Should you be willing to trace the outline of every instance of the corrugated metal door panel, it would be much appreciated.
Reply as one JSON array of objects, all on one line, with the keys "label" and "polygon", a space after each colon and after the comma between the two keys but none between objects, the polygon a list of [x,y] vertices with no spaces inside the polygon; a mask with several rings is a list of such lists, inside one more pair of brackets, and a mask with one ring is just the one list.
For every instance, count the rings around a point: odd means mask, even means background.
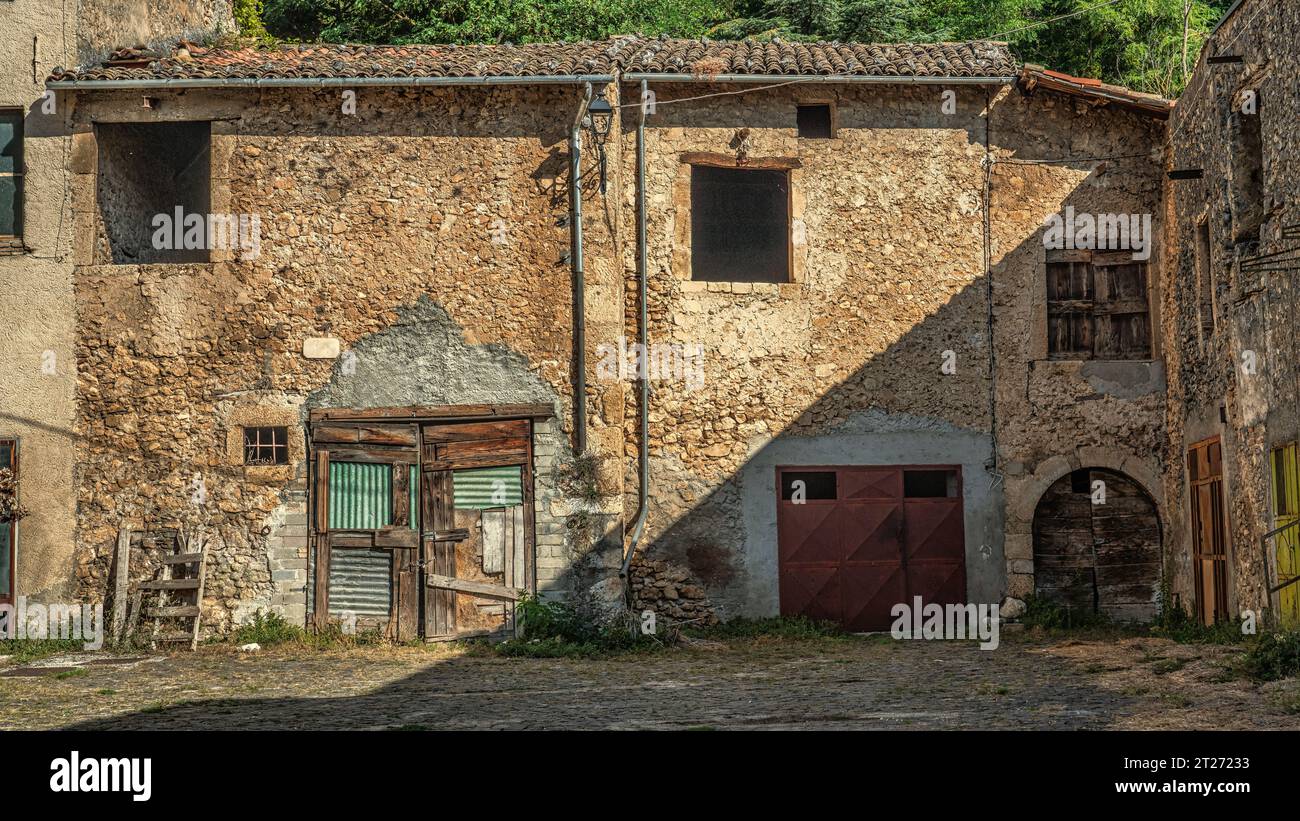
[{"label": "corrugated metal door panel", "polygon": [[392,468],[385,464],[351,463],[330,461],[329,470],[329,488],[328,511],[330,529],[376,529],[391,524],[391,501]]},{"label": "corrugated metal door panel", "polygon": [[[328,512],[330,529],[376,529],[392,524],[392,469],[391,465],[330,461]],[[418,512],[418,471],[413,464],[410,469],[411,477],[409,484],[410,510]],[[418,517],[413,515],[411,519],[412,530],[418,527]]]},{"label": "corrugated metal door panel", "polygon": [[330,555],[329,576],[329,610],[331,616],[341,616],[345,611],[360,616],[389,617],[392,599],[392,552],[357,549],[341,549],[333,548]]},{"label": "corrugated metal door panel", "polygon": [[458,509],[481,509],[520,506],[523,502],[522,469],[519,465],[470,469],[453,471],[454,507]]}]

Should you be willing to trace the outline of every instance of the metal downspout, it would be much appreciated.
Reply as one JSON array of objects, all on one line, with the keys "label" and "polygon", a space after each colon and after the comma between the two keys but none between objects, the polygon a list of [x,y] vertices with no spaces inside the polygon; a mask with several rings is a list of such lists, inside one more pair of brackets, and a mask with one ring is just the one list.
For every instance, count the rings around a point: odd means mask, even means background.
[{"label": "metal downspout", "polygon": [[585,322],[585,286],[583,241],[581,175],[581,129],[592,95],[591,83],[584,83],[582,103],[573,121],[570,137],[571,248],[573,280],[574,342],[574,449],[577,456],[585,455],[587,450],[587,428],[585,346],[586,331]]},{"label": "metal downspout", "polygon": [[[638,335],[643,366],[648,350],[648,306],[645,171],[645,126],[647,90],[647,81],[643,78],[640,83],[641,93],[640,111],[636,135],[637,167],[637,264],[639,311]],[[627,578],[631,561],[643,534],[648,514],[649,481],[648,440],[649,385],[647,370],[644,366],[640,369],[639,390],[639,506],[634,522],[631,540],[620,571],[621,578]]]}]

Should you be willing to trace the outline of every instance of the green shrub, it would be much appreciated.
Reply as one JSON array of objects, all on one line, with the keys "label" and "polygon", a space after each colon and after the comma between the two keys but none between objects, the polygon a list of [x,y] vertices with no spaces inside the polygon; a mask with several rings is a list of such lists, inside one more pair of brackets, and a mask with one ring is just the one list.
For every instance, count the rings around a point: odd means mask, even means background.
[{"label": "green shrub", "polygon": [[233,0],[233,16],[243,36],[256,39],[260,42],[268,42],[273,39],[263,24],[263,0]]},{"label": "green shrub", "polygon": [[288,643],[295,643],[318,649],[353,646],[363,646],[388,643],[387,639],[379,629],[372,629],[353,634],[345,633],[340,622],[331,621],[324,628],[309,630],[290,623],[280,614],[259,610],[250,622],[244,624],[229,636],[229,641],[239,645],[255,643],[265,647]]},{"label": "green shrub", "polygon": [[231,637],[231,641],[240,645],[255,643],[265,647],[288,642],[303,642],[306,637],[306,631],[301,627],[290,624],[281,614],[259,610],[254,616],[253,620],[239,627]]},{"label": "green shrub", "polygon": [[1162,582],[1158,595],[1158,615],[1150,626],[1150,633],[1179,643],[1196,644],[1235,644],[1243,641],[1242,620],[1224,620],[1207,627],[1180,607],[1173,604],[1170,582],[1166,579]]},{"label": "green shrub", "polygon": [[1251,678],[1258,681],[1272,681],[1294,676],[1300,672],[1300,631],[1270,631],[1262,634],[1250,644],[1241,665],[1243,671]]},{"label": "green shrub", "polygon": [[517,603],[515,610],[520,637],[492,646],[497,654],[509,657],[576,657],[589,658],[631,652],[642,652],[660,648],[675,641],[675,634],[643,635],[639,628],[627,614],[603,615],[598,607],[586,602],[547,601],[533,596],[526,596]]}]

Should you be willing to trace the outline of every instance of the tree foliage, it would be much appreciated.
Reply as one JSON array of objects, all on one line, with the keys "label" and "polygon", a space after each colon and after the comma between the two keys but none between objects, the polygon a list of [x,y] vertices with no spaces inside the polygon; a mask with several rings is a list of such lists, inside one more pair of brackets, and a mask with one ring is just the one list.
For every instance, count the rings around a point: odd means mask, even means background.
[{"label": "tree foliage", "polygon": [[986,39],[1007,40],[1019,59],[1172,97],[1179,91],[1208,31],[1230,4],[1230,0],[263,0],[262,21],[273,35],[288,40],[385,43],[512,43],[603,39],[619,33],[689,37],[904,42]]}]

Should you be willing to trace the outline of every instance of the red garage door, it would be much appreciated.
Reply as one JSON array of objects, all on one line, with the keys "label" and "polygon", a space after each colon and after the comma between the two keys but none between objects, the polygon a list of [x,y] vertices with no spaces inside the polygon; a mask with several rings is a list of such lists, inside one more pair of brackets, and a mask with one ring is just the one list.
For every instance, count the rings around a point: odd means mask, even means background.
[{"label": "red garage door", "polygon": [[964,541],[960,467],[950,466],[881,467],[778,467],[778,513],[780,608],[782,615],[802,615],[813,619],[835,621],[854,631],[886,630],[894,622],[890,610],[901,601],[910,605],[916,595],[926,604],[966,603]]}]

